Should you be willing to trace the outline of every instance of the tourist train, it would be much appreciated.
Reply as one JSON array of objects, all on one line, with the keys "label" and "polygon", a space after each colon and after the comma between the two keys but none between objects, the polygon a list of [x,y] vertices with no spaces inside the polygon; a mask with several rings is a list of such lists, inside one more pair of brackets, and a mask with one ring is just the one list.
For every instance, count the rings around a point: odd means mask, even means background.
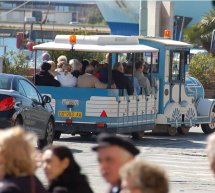
[{"label": "tourist train", "polygon": [[[107,88],[89,88],[67,87],[36,86],[40,92],[50,96],[52,100],[51,103],[55,113],[55,138],[59,138],[61,133],[76,134],[83,136],[88,136],[102,132],[123,133],[130,134],[133,136],[138,136],[146,130],[152,130],[156,132],[165,132],[171,135],[179,134],[186,134],[191,127],[201,125],[203,132],[207,134],[215,131],[214,109],[215,100],[204,98],[204,89],[202,85],[196,78],[189,76],[188,72],[191,45],[187,43],[173,40],[168,38],[161,38],[134,36],[110,35],[57,35],[54,41],[40,44],[33,47],[36,57],[38,50],[47,51],[58,50],[62,50],[70,52],[95,53],[109,54],[111,56],[108,62],[108,84]],[[149,79],[155,78],[157,87],[152,89],[151,95],[147,95],[143,88],[139,94],[128,95],[125,90],[111,88],[111,80],[113,64],[117,62],[126,62],[130,64],[134,67],[138,60],[146,61],[149,66],[150,72]],[[35,59],[35,68],[38,66]]]}]

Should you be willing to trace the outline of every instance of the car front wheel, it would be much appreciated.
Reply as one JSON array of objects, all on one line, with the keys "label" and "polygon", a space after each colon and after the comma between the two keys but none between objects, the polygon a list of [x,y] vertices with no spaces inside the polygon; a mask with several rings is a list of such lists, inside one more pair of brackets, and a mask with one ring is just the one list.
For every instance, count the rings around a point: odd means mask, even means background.
[{"label": "car front wheel", "polygon": [[52,119],[49,119],[49,121],[47,125],[46,130],[45,138],[43,139],[39,139],[37,143],[39,149],[41,149],[47,145],[51,144],[53,143],[54,135],[54,123]]}]

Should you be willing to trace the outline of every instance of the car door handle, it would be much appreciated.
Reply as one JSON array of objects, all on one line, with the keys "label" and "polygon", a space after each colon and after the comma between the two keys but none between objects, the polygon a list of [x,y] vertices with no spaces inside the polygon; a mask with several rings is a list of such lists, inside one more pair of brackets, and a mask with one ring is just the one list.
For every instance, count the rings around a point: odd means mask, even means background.
[{"label": "car door handle", "polygon": [[16,101],[15,106],[19,107],[22,103],[21,101],[18,102],[17,103]]}]

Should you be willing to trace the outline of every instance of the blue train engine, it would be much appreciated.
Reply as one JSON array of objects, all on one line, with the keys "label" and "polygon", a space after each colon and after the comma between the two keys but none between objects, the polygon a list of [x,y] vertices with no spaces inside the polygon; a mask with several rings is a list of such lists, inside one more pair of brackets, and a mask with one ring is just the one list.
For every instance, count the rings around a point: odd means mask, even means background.
[{"label": "blue train engine", "polygon": [[186,134],[192,126],[201,126],[203,132],[207,134],[211,133],[215,131],[214,116],[215,109],[214,108],[214,100],[204,98],[204,89],[202,85],[196,78],[189,76],[188,72],[188,68],[190,59],[190,51],[191,45],[186,43],[169,39],[159,38],[139,38],[140,44],[151,46],[155,48],[159,49],[158,64],[155,72],[152,64],[152,75],[156,77],[159,81],[159,97],[157,117],[155,130],[159,131],[163,130],[167,130],[170,135],[175,135],[177,132],[182,134]]}]

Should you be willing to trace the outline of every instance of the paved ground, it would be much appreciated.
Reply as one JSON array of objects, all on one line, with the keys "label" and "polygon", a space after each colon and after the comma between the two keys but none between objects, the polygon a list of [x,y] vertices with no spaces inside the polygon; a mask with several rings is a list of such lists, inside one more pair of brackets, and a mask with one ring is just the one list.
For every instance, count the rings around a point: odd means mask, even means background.
[{"label": "paved ground", "polygon": [[[180,192],[187,193],[215,193],[215,179],[208,165],[208,162],[205,150],[206,140],[206,135],[202,132],[200,128],[192,128],[190,132],[185,136],[181,136],[172,137],[161,135],[155,135],[147,134],[141,139],[133,142],[140,148],[141,154],[137,157],[140,159],[145,159],[159,164],[166,169],[168,175],[170,180],[170,193],[176,193]],[[84,140],[77,136],[73,137],[69,135],[63,135],[59,141],[53,142],[56,144],[66,145],[71,148],[77,161],[79,162],[82,167],[82,171],[86,174],[95,193],[101,193],[105,191],[108,185],[102,179],[98,170],[96,158],[96,154],[90,150],[96,143],[94,138]],[[46,186],[47,182],[41,170],[38,170],[37,174]]]}]

